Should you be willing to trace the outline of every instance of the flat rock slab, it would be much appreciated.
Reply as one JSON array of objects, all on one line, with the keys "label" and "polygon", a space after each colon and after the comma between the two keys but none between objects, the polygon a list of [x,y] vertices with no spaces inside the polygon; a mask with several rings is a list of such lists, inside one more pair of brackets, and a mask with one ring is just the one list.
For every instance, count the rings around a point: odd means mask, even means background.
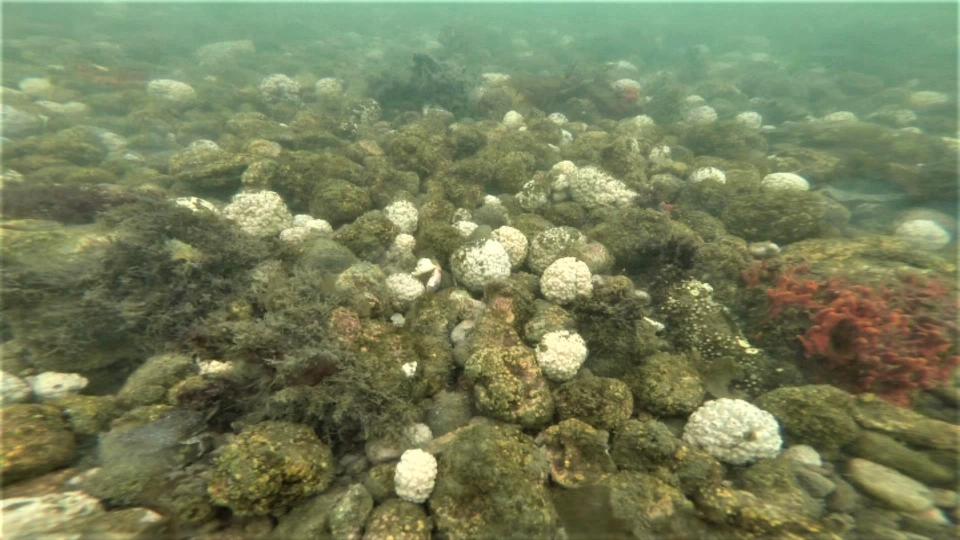
[{"label": "flat rock slab", "polygon": [[847,468],[850,479],[856,486],[869,495],[895,509],[910,512],[922,512],[934,507],[933,494],[929,488],[919,482],[892,469],[864,459],[854,458],[849,461]]}]

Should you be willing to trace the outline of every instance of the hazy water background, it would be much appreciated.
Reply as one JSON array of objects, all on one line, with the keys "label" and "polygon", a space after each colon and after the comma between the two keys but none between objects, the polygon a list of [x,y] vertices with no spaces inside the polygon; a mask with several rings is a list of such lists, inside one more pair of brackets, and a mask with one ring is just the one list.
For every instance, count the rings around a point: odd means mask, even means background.
[{"label": "hazy water background", "polygon": [[[121,41],[140,60],[166,65],[188,60],[197,46],[221,40],[253,39],[261,52],[299,41],[324,40],[349,32],[356,32],[383,46],[409,35],[459,40],[467,57],[509,68],[509,59],[496,56],[517,48],[516,38],[520,35],[543,61],[605,61],[625,55],[639,55],[648,67],[669,67],[689,60],[691,46],[706,45],[714,52],[731,49],[744,50],[760,35],[769,40],[769,52],[782,59],[818,64],[829,70],[855,70],[893,81],[922,77],[925,88],[951,90],[957,86],[957,3],[922,3],[791,4],[765,3],[674,4],[317,4],[258,3],[111,4],[4,3],[3,27],[5,39],[50,36],[95,42],[104,40]],[[575,47],[558,50],[549,38],[562,33],[576,38]],[[538,47],[537,36],[543,37],[545,47]],[[402,52],[386,50],[386,55]]]}]

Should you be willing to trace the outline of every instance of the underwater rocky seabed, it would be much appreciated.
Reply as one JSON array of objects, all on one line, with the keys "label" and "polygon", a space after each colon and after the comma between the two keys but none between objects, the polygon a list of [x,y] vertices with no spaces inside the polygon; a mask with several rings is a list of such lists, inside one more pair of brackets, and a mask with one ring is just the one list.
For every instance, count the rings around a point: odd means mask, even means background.
[{"label": "underwater rocky seabed", "polygon": [[[646,69],[641,57],[577,63],[570,36],[517,33],[500,62],[462,33],[398,35],[389,43],[355,33],[265,50],[248,40],[209,43],[168,66],[138,62],[133,44],[35,37],[4,40],[2,223],[3,256],[2,505],[6,539],[68,532],[80,538],[618,538],[954,538],[957,521],[958,381],[956,373],[956,95],[914,82],[793,64],[767,51],[760,37],[720,53],[699,46],[673,68]],[[537,54],[536,46],[568,51],[569,65]]]}]

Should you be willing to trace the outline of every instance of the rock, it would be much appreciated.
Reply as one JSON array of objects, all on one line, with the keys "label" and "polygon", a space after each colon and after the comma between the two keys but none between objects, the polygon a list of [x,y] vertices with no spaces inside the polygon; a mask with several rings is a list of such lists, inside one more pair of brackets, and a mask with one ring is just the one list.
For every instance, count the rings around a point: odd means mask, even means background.
[{"label": "rock", "polygon": [[929,418],[906,408],[895,406],[875,396],[869,394],[859,396],[855,404],[854,416],[858,424],[866,428],[886,433],[908,443],[930,448],[950,451],[954,453],[960,451],[960,426]]},{"label": "rock", "polygon": [[796,462],[814,467],[821,467],[823,463],[820,455],[814,448],[808,445],[794,445],[784,450],[782,455],[786,458]]},{"label": "rock", "polygon": [[359,538],[363,530],[364,524],[374,505],[373,498],[367,489],[361,484],[352,484],[334,506],[329,517],[329,526],[334,538],[339,539],[352,539]]},{"label": "rock", "polygon": [[32,388],[34,395],[41,401],[54,400],[68,395],[75,394],[87,386],[88,382],[87,378],[75,373],[64,373],[48,371],[28,379]]},{"label": "rock", "polygon": [[895,509],[910,512],[922,512],[934,506],[933,495],[926,486],[894,470],[867,460],[855,457],[848,462],[848,472],[852,481],[863,491]]},{"label": "rock", "polygon": [[807,493],[816,498],[823,498],[834,492],[837,488],[837,484],[825,476],[814,471],[805,468],[801,468],[795,472],[796,478]]},{"label": "rock", "polygon": [[548,428],[541,433],[536,439],[537,444],[544,448],[550,463],[551,478],[559,485],[568,488],[575,488],[598,483],[609,475],[615,473],[617,469],[609,453],[607,432],[598,430],[587,424],[574,418],[570,418]]},{"label": "rock", "polygon": [[35,476],[68,464],[73,460],[75,451],[74,435],[70,432],[59,408],[50,405],[32,404],[15,404],[0,409],[0,423],[3,427],[3,437],[2,458],[0,464],[3,484]]},{"label": "rock", "polygon": [[51,533],[65,524],[83,517],[105,512],[98,499],[79,491],[73,491],[32,497],[15,497],[3,499],[0,503],[0,511],[3,517],[3,528],[4,538],[10,539],[19,538],[33,538]]},{"label": "rock", "polygon": [[5,405],[24,402],[30,399],[31,395],[31,388],[24,380],[14,375],[0,370],[0,404]]},{"label": "rock", "polygon": [[833,512],[842,513],[850,513],[860,506],[862,497],[854,487],[841,478],[836,478],[834,481],[836,485],[836,489],[829,497],[827,501],[827,508]]},{"label": "rock", "polygon": [[895,469],[913,478],[922,482],[941,485],[945,484],[950,485],[954,480],[955,474],[943,466],[933,461],[926,455],[910,448],[890,437],[876,432],[864,431],[856,441],[849,447],[852,454],[863,458]]},{"label": "rock", "polygon": [[331,490],[326,493],[313,497],[296,506],[288,513],[281,517],[276,527],[269,536],[272,540],[284,540],[296,538],[329,538],[329,525],[331,512],[346,490],[341,488]]},{"label": "rock", "polygon": [[168,390],[176,383],[197,371],[196,365],[189,356],[176,354],[161,354],[149,358],[129,376],[117,396],[118,402],[127,407],[140,406],[164,402],[166,398]]},{"label": "rock", "polygon": [[826,385],[808,385],[795,387],[784,387],[767,393],[759,397],[757,405],[772,414],[779,421],[789,440],[795,443],[807,444],[821,452],[830,455],[857,437],[859,429],[852,415],[853,396],[837,388]]},{"label": "rock", "polygon": [[367,522],[363,539],[368,540],[429,540],[431,536],[432,523],[420,505],[394,498],[386,501],[374,509]]},{"label": "rock", "polygon": [[947,509],[957,508],[960,503],[960,498],[958,495],[957,491],[938,488],[933,488],[931,491],[935,505],[941,508],[949,508]]},{"label": "rock", "polygon": [[427,411],[426,422],[436,437],[452,431],[457,428],[467,424],[472,415],[469,393],[455,391],[442,391],[434,396],[432,405]]}]

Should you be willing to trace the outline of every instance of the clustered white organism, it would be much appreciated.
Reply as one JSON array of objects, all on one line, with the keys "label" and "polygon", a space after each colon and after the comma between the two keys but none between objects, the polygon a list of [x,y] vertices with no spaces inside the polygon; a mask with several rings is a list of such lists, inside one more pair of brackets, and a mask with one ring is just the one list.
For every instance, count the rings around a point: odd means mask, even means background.
[{"label": "clustered white organism", "polygon": [[499,241],[492,239],[484,239],[466,244],[458,248],[451,256],[451,268],[455,278],[468,289],[475,292],[481,292],[486,284],[496,280],[509,277],[511,272],[511,264],[509,255],[503,245]]},{"label": "clustered white organism", "polygon": [[262,98],[266,101],[271,103],[290,102],[299,102],[301,89],[300,85],[293,79],[283,74],[272,74],[263,79],[259,84],[258,88]]},{"label": "clustered white organism", "polygon": [[194,212],[211,212],[215,214],[220,212],[214,204],[204,199],[192,196],[175,198],[173,201],[176,205],[186,208]]},{"label": "clustered white organism", "polygon": [[900,224],[895,231],[896,236],[917,247],[924,250],[936,251],[948,245],[952,241],[951,234],[943,227],[935,221],[930,219],[910,219]]},{"label": "clustered white organism", "polygon": [[553,262],[544,270],[540,280],[540,288],[543,295],[546,299],[559,304],[567,304],[577,299],[587,298],[591,296],[593,290],[592,275],[587,265],[573,257],[563,257]]},{"label": "clustered white organism", "polygon": [[738,114],[735,118],[735,122],[746,127],[753,129],[760,129],[762,126],[762,116],[758,113],[754,111],[747,111]]},{"label": "clustered white organism", "polygon": [[395,492],[401,499],[418,504],[425,502],[433,491],[437,474],[437,462],[434,456],[422,449],[411,449],[403,452],[395,470],[394,480]]},{"label": "clustered white organism", "polygon": [[325,77],[317,80],[315,84],[315,94],[319,97],[332,97],[341,95],[344,90],[342,81],[333,77]]},{"label": "clustered white organism", "polygon": [[156,79],[150,81],[147,86],[147,94],[152,97],[169,102],[182,104],[191,102],[195,100],[197,96],[196,92],[193,87],[188,84],[179,81],[168,79]]},{"label": "clustered white organism", "polygon": [[425,292],[425,288],[423,283],[411,274],[405,273],[394,273],[386,278],[386,285],[389,296],[394,306],[398,309],[404,309]]},{"label": "clustered white organism", "polygon": [[689,181],[693,183],[699,183],[705,181],[713,181],[722,184],[726,184],[726,175],[721,169],[714,167],[702,167],[694,170],[688,177]]},{"label": "clustered white organism", "polygon": [[326,221],[322,219],[318,219],[306,214],[298,214],[293,217],[292,226],[281,231],[279,237],[281,241],[293,244],[300,244],[310,237],[320,233],[328,233],[332,232],[332,226]]},{"label": "clustered white organism", "polygon": [[585,342],[579,334],[566,330],[559,330],[545,334],[541,339],[535,350],[537,360],[545,376],[554,382],[562,382],[573,378],[587,358],[588,350]]},{"label": "clustered white organism", "polygon": [[39,400],[44,401],[57,399],[68,395],[77,393],[87,386],[88,382],[87,378],[75,373],[48,372],[44,372],[36,376],[27,378],[33,393]]},{"label": "clustered white organism", "polygon": [[491,232],[491,237],[501,243],[507,252],[510,260],[511,268],[515,270],[521,266],[526,260],[528,249],[528,241],[525,235],[517,229],[509,226],[502,226]]},{"label": "clustered white organism", "polygon": [[384,212],[388,220],[390,221],[403,233],[411,234],[415,232],[417,228],[419,215],[417,207],[411,202],[404,200],[399,200],[388,205],[384,208]]},{"label": "clustered white organism", "polygon": [[572,199],[588,208],[611,207],[624,207],[630,205],[637,198],[637,193],[627,188],[624,183],[596,167],[579,167],[569,178],[569,191]]},{"label": "clustered white organism", "polygon": [[524,126],[524,117],[516,111],[512,110],[504,114],[502,121],[503,125],[508,128],[513,129],[518,129]]},{"label": "clustered white organism", "polygon": [[682,436],[685,442],[702,449],[722,462],[737,465],[746,464],[762,458],[771,458],[777,456],[780,451],[782,444],[777,421],[770,413],[759,408],[746,401],[738,399],[723,398],[705,402],[689,417]]},{"label": "clustered white organism", "polygon": [[766,175],[761,182],[761,186],[768,189],[790,190],[799,191],[807,191],[811,188],[809,182],[801,176],[794,173],[786,172],[777,172]]},{"label": "clustered white organism", "polygon": [[265,237],[276,235],[292,223],[293,218],[279,194],[272,191],[258,191],[254,192],[242,192],[235,195],[223,211],[224,216],[237,224],[243,231],[254,236]]},{"label": "clustered white organism", "polygon": [[717,121],[718,116],[716,111],[708,105],[700,105],[689,110],[686,114],[685,119],[688,123],[699,126],[703,126],[712,124]]},{"label": "clustered white organism", "polygon": [[853,122],[858,120],[858,119],[855,113],[848,111],[835,111],[837,112],[830,113],[824,116],[822,119],[825,122],[833,122],[837,123],[848,122]]}]

